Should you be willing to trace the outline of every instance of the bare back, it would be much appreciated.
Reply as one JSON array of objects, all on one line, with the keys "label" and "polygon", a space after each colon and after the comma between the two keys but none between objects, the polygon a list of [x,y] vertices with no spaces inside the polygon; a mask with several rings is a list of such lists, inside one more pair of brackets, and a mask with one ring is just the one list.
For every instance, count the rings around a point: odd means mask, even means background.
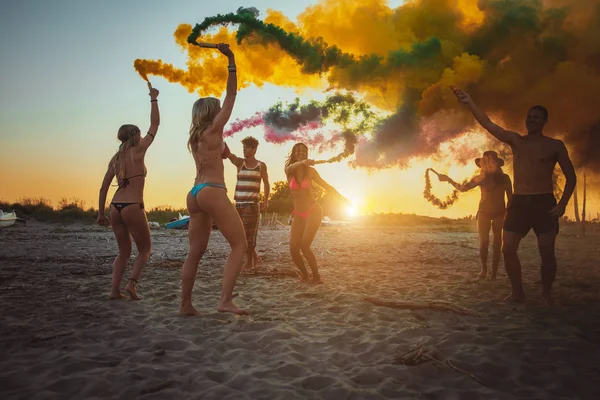
[{"label": "bare back", "polygon": [[130,202],[143,203],[143,196],[146,172],[147,172],[144,161],[146,150],[139,146],[137,146],[130,149],[129,153],[124,157],[125,173],[123,177],[118,178],[116,177],[119,187],[113,197],[113,202]]},{"label": "bare back", "polygon": [[546,136],[522,136],[510,143],[513,153],[514,181],[514,190],[515,194],[528,195],[553,193],[553,182],[552,177],[555,166],[559,159],[559,153],[565,145],[559,140],[553,139]]},{"label": "bare back", "polygon": [[224,164],[221,156],[225,145],[223,141],[222,132],[222,128],[218,133],[211,124],[203,133],[197,148],[193,153],[193,157],[195,162],[197,174],[195,180],[195,185],[203,183],[211,183],[224,184]]}]

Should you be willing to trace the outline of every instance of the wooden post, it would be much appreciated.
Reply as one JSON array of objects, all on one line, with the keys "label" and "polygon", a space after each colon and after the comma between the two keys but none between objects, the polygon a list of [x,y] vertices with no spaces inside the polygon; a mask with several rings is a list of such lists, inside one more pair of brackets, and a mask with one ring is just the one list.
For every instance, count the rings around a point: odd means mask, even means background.
[{"label": "wooden post", "polygon": [[583,185],[583,202],[582,206],[581,227],[581,231],[583,236],[585,237],[586,229],[585,230],[586,212],[586,193],[587,189],[586,184],[586,173],[584,169],[584,171],[583,178],[584,176]]}]

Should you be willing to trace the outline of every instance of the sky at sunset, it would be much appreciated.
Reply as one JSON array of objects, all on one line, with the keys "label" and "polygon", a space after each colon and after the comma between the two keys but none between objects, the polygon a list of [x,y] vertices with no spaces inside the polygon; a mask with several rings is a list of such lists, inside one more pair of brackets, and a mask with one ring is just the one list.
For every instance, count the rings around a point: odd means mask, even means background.
[{"label": "sky at sunset", "polygon": [[[21,198],[44,197],[56,205],[61,198],[79,198],[89,206],[97,207],[98,191],[108,163],[119,143],[116,137],[119,126],[126,123],[137,124],[144,133],[148,129],[150,108],[147,86],[132,66],[135,59],[162,60],[185,70],[187,55],[176,43],[174,33],[180,24],[196,25],[206,17],[235,11],[240,6],[254,6],[261,12],[260,18],[265,18],[269,9],[279,11],[292,21],[318,0],[297,0],[293,2],[253,0],[251,4],[242,4],[236,1],[177,1],[168,3],[163,1],[90,1],[62,0],[58,2],[32,0],[2,3],[0,16],[0,117],[0,200],[14,202]],[[349,166],[352,157],[337,163],[316,166],[322,177],[356,204],[360,213],[386,212],[407,213],[435,216],[460,217],[476,213],[479,196],[478,189],[461,196],[459,201],[448,210],[438,210],[423,199],[424,173],[427,166],[445,172],[459,182],[476,172],[475,163],[457,164],[450,158],[442,159],[438,157],[413,158],[403,170],[393,167],[372,170]],[[195,178],[194,161],[186,148],[192,105],[199,95],[161,77],[149,75],[149,79],[160,91],[159,102],[161,122],[157,137],[146,156],[148,172],[145,194],[146,209],[166,205],[181,209]],[[326,99],[327,78],[323,76],[320,84],[293,87],[266,82],[260,86],[249,84],[240,89],[230,122],[250,117],[258,111],[263,111],[279,101],[292,101],[298,96],[304,101]],[[285,180],[283,169],[285,159],[294,143],[275,144],[265,142],[262,128],[256,126],[225,139],[234,154],[242,155],[241,139],[250,134],[259,139],[258,158],[267,164],[271,182]],[[227,160],[225,174],[230,197],[235,185],[235,169]],[[480,142],[480,151],[486,150],[485,133],[475,131],[469,139],[472,145]],[[450,193],[450,186],[433,180],[434,191],[442,198]],[[340,146],[320,154],[311,151],[310,158],[325,159],[341,152]],[[238,70],[248,69],[240,57],[238,61]],[[389,1],[389,7],[397,7],[403,1]],[[226,57],[221,57],[222,68],[226,68]],[[114,192],[114,186],[109,192],[108,202]]]}]

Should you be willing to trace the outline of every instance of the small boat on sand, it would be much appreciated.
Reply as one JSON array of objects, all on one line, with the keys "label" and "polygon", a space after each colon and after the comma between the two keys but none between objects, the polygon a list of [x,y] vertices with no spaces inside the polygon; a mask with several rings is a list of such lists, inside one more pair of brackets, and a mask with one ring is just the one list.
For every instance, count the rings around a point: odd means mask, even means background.
[{"label": "small boat on sand", "polygon": [[188,226],[190,217],[188,216],[182,216],[179,212],[179,216],[178,219],[177,219],[166,224],[165,223],[165,228],[170,229],[186,229]]},{"label": "small boat on sand", "polygon": [[15,212],[14,211],[10,213],[4,213],[1,209],[0,212],[0,228],[8,227],[14,225],[17,221],[18,219]]}]

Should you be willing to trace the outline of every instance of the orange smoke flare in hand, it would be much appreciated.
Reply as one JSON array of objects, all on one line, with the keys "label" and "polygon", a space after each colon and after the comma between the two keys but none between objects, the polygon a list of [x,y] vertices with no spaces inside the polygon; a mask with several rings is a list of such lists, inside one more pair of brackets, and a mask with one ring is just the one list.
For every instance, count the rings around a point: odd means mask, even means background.
[{"label": "orange smoke flare in hand", "polygon": [[149,82],[147,75],[147,69],[144,60],[138,59],[137,58],[134,62],[134,68],[138,73],[145,81]]}]

